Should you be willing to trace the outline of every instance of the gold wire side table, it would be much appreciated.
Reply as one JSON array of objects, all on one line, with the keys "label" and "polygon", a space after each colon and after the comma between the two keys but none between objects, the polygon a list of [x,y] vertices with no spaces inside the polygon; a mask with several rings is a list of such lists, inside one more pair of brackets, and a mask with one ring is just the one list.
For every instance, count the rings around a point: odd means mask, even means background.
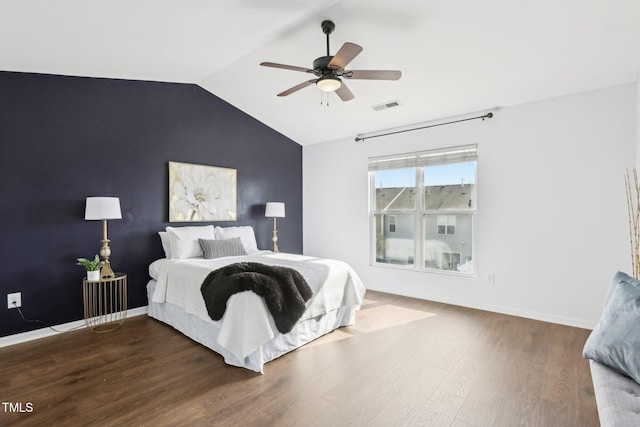
[{"label": "gold wire side table", "polygon": [[124,323],[127,313],[127,275],[123,273],[115,273],[115,277],[109,278],[102,278],[96,281],[91,281],[84,277],[83,282],[84,318],[86,326],[91,329],[92,332],[99,333],[109,332],[118,328]]}]

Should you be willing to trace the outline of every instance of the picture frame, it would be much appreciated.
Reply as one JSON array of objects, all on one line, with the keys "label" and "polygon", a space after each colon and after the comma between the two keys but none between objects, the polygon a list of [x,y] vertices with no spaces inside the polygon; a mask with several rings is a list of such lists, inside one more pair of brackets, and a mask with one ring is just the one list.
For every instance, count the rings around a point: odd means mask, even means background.
[{"label": "picture frame", "polygon": [[237,221],[237,169],[169,161],[168,165],[169,173],[169,222],[199,222],[222,221]]}]

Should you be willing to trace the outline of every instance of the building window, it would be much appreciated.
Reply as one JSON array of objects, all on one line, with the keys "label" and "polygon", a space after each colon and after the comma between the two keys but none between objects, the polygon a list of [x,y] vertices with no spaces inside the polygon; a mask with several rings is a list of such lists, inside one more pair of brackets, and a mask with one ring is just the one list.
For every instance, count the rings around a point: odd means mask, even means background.
[{"label": "building window", "polygon": [[395,233],[396,231],[396,216],[394,215],[390,215],[389,218],[389,232],[391,233]]},{"label": "building window", "polygon": [[427,271],[445,271],[463,274],[473,274],[473,242],[477,187],[476,182],[477,150],[475,145],[374,158],[369,158],[371,246],[372,263],[378,265],[391,265]]},{"label": "building window", "polygon": [[456,216],[448,215],[437,215],[437,233],[441,235],[445,235],[449,234],[450,235],[455,234],[455,226]]}]

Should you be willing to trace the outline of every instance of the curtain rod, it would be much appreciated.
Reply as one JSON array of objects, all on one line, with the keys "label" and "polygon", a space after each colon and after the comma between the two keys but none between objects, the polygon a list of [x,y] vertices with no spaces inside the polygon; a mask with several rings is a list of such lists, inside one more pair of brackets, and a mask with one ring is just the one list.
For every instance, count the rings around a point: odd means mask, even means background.
[{"label": "curtain rod", "polygon": [[484,121],[485,118],[492,118],[494,113],[490,112],[480,116],[469,118],[452,121],[430,125],[414,128],[385,133],[366,137],[364,135],[356,137],[355,140],[357,142],[363,141],[367,139],[375,138],[385,136],[406,132],[424,129],[434,127],[451,124],[472,120],[478,119],[482,119]]}]

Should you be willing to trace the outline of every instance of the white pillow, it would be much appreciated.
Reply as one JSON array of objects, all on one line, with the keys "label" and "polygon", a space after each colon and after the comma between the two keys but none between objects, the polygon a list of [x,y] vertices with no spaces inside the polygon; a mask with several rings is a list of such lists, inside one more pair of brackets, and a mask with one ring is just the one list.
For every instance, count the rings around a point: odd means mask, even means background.
[{"label": "white pillow", "polygon": [[252,226],[223,227],[215,226],[215,233],[216,239],[222,240],[236,237],[240,237],[246,252],[250,254],[250,253],[258,251],[257,244],[255,237],[254,231]]},{"label": "white pillow", "polygon": [[159,236],[160,236],[163,249],[165,253],[165,257],[167,258],[171,258],[171,250],[169,237],[167,232],[165,231],[160,231],[162,232],[158,232]]},{"label": "white pillow", "polygon": [[203,252],[198,239],[215,239],[214,228],[212,224],[207,226],[166,227],[170,243],[170,252],[173,259],[179,259],[203,257]]}]

